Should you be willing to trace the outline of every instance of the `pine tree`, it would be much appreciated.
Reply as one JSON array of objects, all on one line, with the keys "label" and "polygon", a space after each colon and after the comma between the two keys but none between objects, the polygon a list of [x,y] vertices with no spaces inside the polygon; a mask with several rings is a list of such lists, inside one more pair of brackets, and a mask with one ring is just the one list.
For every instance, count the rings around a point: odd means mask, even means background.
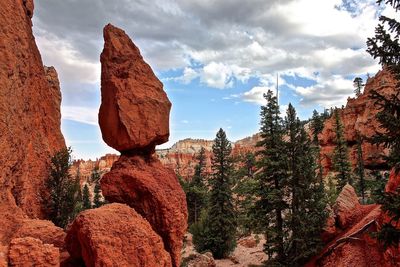
[{"label": "pine tree", "polygon": [[91,183],[95,182],[96,183],[100,178],[100,172],[98,167],[94,167],[96,168],[93,168],[90,179]]},{"label": "pine tree", "polygon": [[287,140],[285,143],[288,160],[288,184],[287,191],[291,193],[291,197],[290,210],[286,225],[291,233],[290,237],[285,242],[286,251],[285,264],[289,266],[299,266],[305,263],[307,259],[318,251],[321,245],[321,241],[319,235],[323,228],[326,216],[325,209],[326,204],[323,185],[316,174],[315,151],[313,146],[302,124],[296,115],[296,112],[293,106],[289,104],[285,121]]},{"label": "pine tree", "polygon": [[319,115],[319,113],[315,110],[314,109],[311,121],[311,127],[313,135],[313,141],[317,146],[318,144],[318,136],[322,131],[324,127],[324,121],[325,119],[323,115]]},{"label": "pine tree", "polygon": [[101,200],[101,189],[99,181],[97,180],[95,184],[94,190],[93,205],[94,208],[97,208],[103,205],[103,202]]},{"label": "pine tree", "polygon": [[336,144],[334,151],[333,158],[333,163],[334,169],[337,173],[336,177],[337,181],[337,191],[340,192],[342,188],[346,185],[346,183],[352,184],[352,174],[351,165],[349,161],[348,150],[346,141],[344,136],[343,127],[339,114],[338,110],[336,108],[334,112],[335,120],[335,130],[336,136],[335,140]]},{"label": "pine tree", "polygon": [[206,204],[207,193],[207,189],[204,183],[204,179],[203,174],[205,166],[205,149],[202,147],[197,157],[198,163],[195,167],[195,172],[193,177],[191,181],[187,183],[186,190],[186,196],[188,211],[188,221],[189,225],[198,222],[201,211],[205,206]]},{"label": "pine tree", "polygon": [[201,225],[196,225],[193,238],[196,247],[199,251],[210,250],[213,254],[215,258],[222,258],[227,256],[236,246],[235,238],[236,230],[236,217],[233,205],[231,177],[233,168],[232,164],[232,160],[230,156],[231,152],[231,145],[224,132],[221,128],[218,132],[214,141],[213,149],[212,166],[213,174],[210,180],[211,190],[207,213],[205,219],[201,220]]},{"label": "pine tree", "polygon": [[358,77],[356,77],[353,82],[354,89],[354,93],[355,93],[357,97],[361,95],[361,92],[364,85],[363,82],[362,78]]},{"label": "pine tree", "polygon": [[90,199],[89,188],[87,184],[85,184],[83,190],[82,196],[83,208],[84,210],[89,209],[91,209],[91,203]]},{"label": "pine tree", "polygon": [[364,163],[363,159],[362,142],[363,142],[362,137],[358,131],[357,134],[357,166],[356,171],[358,175],[359,179],[359,190],[361,193],[362,199],[362,203],[365,204],[365,178]]},{"label": "pine tree", "polygon": [[75,216],[79,200],[79,180],[72,178],[69,172],[72,163],[71,156],[72,151],[70,147],[61,150],[54,154],[51,160],[51,165],[50,174],[46,182],[46,186],[50,194],[50,198],[48,202],[49,218],[56,225],[60,227],[65,227]]},{"label": "pine tree", "polygon": [[[367,50],[373,58],[378,58],[383,67],[387,67],[397,79],[396,92],[389,96],[385,96],[373,90],[371,95],[380,110],[377,115],[378,120],[386,131],[373,137],[373,142],[377,144],[381,144],[385,147],[390,149],[390,153],[387,159],[390,166],[394,167],[396,172],[400,172],[400,89],[400,46],[399,42],[400,30],[400,22],[395,19],[384,16],[379,16],[380,23],[375,30],[375,36],[367,40],[368,49]],[[400,243],[400,229],[393,226],[400,223],[400,189],[396,190],[398,191],[385,193],[381,196],[382,209],[388,213],[392,220],[384,225],[379,233],[378,238],[383,241],[385,246],[393,245],[398,247]],[[377,4],[385,3],[391,5],[396,11],[400,10],[400,0],[378,0]]]},{"label": "pine tree", "polygon": [[267,254],[270,260],[281,261],[284,259],[284,240],[287,234],[284,230],[283,212],[287,207],[286,199],[284,188],[286,181],[287,175],[286,171],[287,167],[284,149],[282,120],[277,102],[277,98],[273,96],[273,92],[269,90],[264,96],[267,102],[267,105],[261,107],[261,130],[261,141],[256,145],[262,148],[259,154],[260,158],[259,165],[261,169],[260,173],[257,177],[258,183],[258,189],[257,196],[259,199],[255,204],[256,217],[261,227],[265,232],[267,242],[265,243],[264,250]]}]

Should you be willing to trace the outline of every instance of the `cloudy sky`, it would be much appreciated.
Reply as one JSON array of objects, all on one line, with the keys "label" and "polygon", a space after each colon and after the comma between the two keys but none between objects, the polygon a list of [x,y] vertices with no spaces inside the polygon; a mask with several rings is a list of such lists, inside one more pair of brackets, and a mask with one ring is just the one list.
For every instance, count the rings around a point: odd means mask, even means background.
[{"label": "cloudy sky", "polygon": [[139,48],[147,61],[162,81],[172,103],[170,141],[161,147],[169,147],[176,141],[187,137],[213,139],[217,130],[221,127],[226,130],[229,138],[235,140],[254,134],[259,130],[259,112],[263,99],[262,95],[269,89],[274,89],[279,76],[280,104],[283,110],[290,101],[296,108],[302,120],[308,118],[314,109],[322,111],[324,107],[341,106],[349,96],[353,96],[352,81],[356,75],[365,78],[367,74],[374,75],[380,66],[365,52],[367,37],[373,36],[379,13],[394,13],[383,7],[378,8],[373,0],[232,0],[228,1],[206,0],[57,0],[37,0],[35,4],[34,33],[45,64],[55,66],[58,71],[63,95],[62,110],[62,129],[68,145],[72,146],[76,158],[95,158],[112,151],[102,140],[97,121],[97,114],[100,103],[100,67],[99,56],[103,46],[102,29],[108,22],[125,30]]}]

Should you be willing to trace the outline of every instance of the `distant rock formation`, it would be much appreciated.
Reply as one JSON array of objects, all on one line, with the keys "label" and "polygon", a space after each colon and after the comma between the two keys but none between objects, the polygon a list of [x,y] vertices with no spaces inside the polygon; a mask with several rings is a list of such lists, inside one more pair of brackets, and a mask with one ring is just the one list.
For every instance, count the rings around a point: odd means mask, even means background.
[{"label": "distant rock formation", "polygon": [[[391,73],[387,70],[383,70],[378,72],[375,76],[367,80],[363,94],[356,98],[349,98],[347,104],[343,109],[339,109],[339,113],[344,127],[344,135],[350,151],[350,159],[354,168],[357,163],[357,132],[361,135],[365,137],[362,143],[363,157],[366,169],[388,169],[385,163],[379,156],[388,152],[383,147],[370,144],[366,139],[371,137],[381,131],[379,122],[375,119],[379,109],[374,105],[375,101],[369,97],[372,89],[384,95],[389,95],[395,92],[395,86],[396,82]],[[323,131],[319,136],[319,140],[321,147],[322,163],[326,173],[332,169],[332,155],[335,145],[334,115],[326,121]]]},{"label": "distant rock formation", "polygon": [[[28,217],[32,219],[47,217],[44,203],[47,199],[45,184],[51,157],[55,152],[65,147],[65,142],[60,129],[61,119],[60,109],[61,95],[57,74],[53,67],[44,67],[32,31],[32,20],[34,5],[32,0],[5,0],[1,2],[0,19],[1,28],[0,35],[0,174],[0,265],[7,265],[9,261],[12,266],[52,266],[59,263],[58,248],[54,247],[48,240],[42,240],[33,226],[41,220],[28,221]],[[30,228],[21,237],[21,230]],[[56,231],[63,231],[50,223]]]},{"label": "distant rock formation", "polygon": [[[205,174],[211,174],[211,161],[213,140],[193,139],[188,138],[188,139],[181,140],[176,143],[169,149],[160,149],[156,150],[157,155],[163,165],[174,170],[178,174],[184,178],[189,179],[194,175],[195,167],[198,163],[197,157],[202,147],[205,149],[206,166],[205,167]],[[237,156],[244,155],[249,152],[253,153],[257,151],[256,144],[261,139],[259,133],[254,135],[237,141],[232,143],[232,155]]]},{"label": "distant rock formation", "polygon": [[[121,156],[112,166],[111,170],[101,178],[101,187],[103,195],[109,202],[125,203],[131,207],[113,204],[85,212],[78,216],[67,234],[68,250],[74,258],[82,258],[87,266],[98,266],[104,264],[108,266],[180,266],[180,255],[187,226],[187,211],[185,195],[174,172],[162,166],[154,154],[156,145],[167,141],[169,136],[169,113],[171,104],[163,90],[163,86],[151,69],[143,60],[138,49],[124,31],[109,24],[104,29],[104,49],[101,55],[102,71],[102,102],[99,114],[99,121],[105,142],[121,152]],[[104,242],[100,231],[104,231],[107,237],[114,238],[121,243]],[[137,215],[124,227],[127,218],[137,213],[142,216]],[[81,246],[75,246],[78,240]],[[147,221],[151,226],[146,227]]]}]

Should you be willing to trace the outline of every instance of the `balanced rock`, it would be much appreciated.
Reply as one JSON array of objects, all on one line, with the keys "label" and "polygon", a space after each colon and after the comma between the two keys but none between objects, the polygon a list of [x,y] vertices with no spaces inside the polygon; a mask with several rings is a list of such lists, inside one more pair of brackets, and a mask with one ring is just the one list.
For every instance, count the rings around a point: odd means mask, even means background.
[{"label": "balanced rock", "polygon": [[96,209],[87,210],[79,214],[72,224],[68,231],[66,241],[68,250],[72,258],[83,259],[86,267],[103,266],[158,267],[171,267],[171,256],[166,252],[161,238],[154,231],[148,222],[132,209],[125,205],[115,203],[106,205]]},{"label": "balanced rock", "polygon": [[99,122],[102,133],[103,139],[108,145],[121,152],[137,150],[153,152],[156,145],[164,143],[169,139],[169,116],[171,105],[163,89],[163,85],[154,74],[151,68],[143,59],[139,50],[124,31],[109,24],[104,29],[104,37],[105,43],[101,58],[102,71],[101,76],[101,90],[102,100],[99,115]]},{"label": "balanced rock", "polygon": [[358,198],[354,189],[350,184],[346,184],[343,188],[336,201],[333,207],[334,212],[336,215],[336,220],[340,228],[344,229],[351,224],[352,218],[357,217],[358,213],[362,211]]},{"label": "balanced rock", "polygon": [[153,228],[162,238],[166,249],[171,255],[174,266],[179,266],[180,258],[184,235],[187,227],[187,211],[185,195],[173,170],[164,167],[157,159],[152,157],[146,158],[139,156],[128,156],[122,155],[109,172],[102,177],[101,182],[102,193],[107,201],[114,202],[125,203],[133,208],[145,218],[151,224]]}]

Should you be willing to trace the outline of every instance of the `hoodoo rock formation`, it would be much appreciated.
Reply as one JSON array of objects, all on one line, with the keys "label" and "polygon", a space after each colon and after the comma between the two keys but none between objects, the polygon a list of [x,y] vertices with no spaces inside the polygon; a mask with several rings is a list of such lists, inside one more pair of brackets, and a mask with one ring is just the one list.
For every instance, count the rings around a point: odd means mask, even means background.
[{"label": "hoodoo rock formation", "polygon": [[[138,49],[124,31],[109,24],[104,29],[104,49],[101,55],[102,71],[102,102],[99,114],[99,121],[105,142],[121,152],[121,157],[113,165],[110,172],[104,175],[101,180],[102,195],[109,201],[127,204],[147,220],[155,232],[162,238],[163,246],[170,255],[172,260],[172,266],[179,266],[183,239],[187,226],[187,212],[185,196],[173,171],[163,167],[154,154],[156,145],[167,141],[169,136],[169,113],[171,105],[163,89],[163,85],[156,77],[148,64],[144,62]],[[150,263],[155,254],[149,254],[147,259]],[[136,246],[132,242],[130,246]],[[85,258],[85,262],[89,263]]]},{"label": "hoodoo rock formation", "polygon": [[[379,110],[374,104],[375,100],[370,97],[371,90],[374,90],[384,95],[389,95],[395,92],[396,81],[393,76],[387,69],[378,72],[374,77],[367,80],[363,94],[356,98],[349,98],[346,107],[338,110],[344,127],[344,132],[345,138],[350,149],[350,157],[353,167],[357,164],[357,133],[363,137],[362,145],[364,165],[367,169],[386,168],[385,164],[380,155],[388,152],[382,147],[373,145],[366,140],[381,131],[379,123],[375,117]],[[322,132],[319,137],[321,147],[322,163],[326,172],[332,170],[332,162],[331,158],[335,145],[335,132],[334,115],[326,121]]]},{"label": "hoodoo rock formation", "polygon": [[153,151],[156,145],[164,143],[169,139],[169,116],[171,105],[161,83],[154,74],[151,68],[143,59],[138,49],[127,35],[121,30],[109,24],[104,28],[104,36],[105,42],[104,49],[101,55],[102,71],[101,87],[102,89],[102,100],[99,115],[99,121],[104,141],[110,146],[119,151],[131,151],[135,150],[142,151],[146,150]]},{"label": "hoodoo rock formation", "polygon": [[[51,155],[65,146],[65,142],[60,129],[61,119],[60,109],[61,95],[57,74],[54,68],[48,68],[44,67],[32,33],[32,19],[34,6],[32,0],[3,0],[1,4],[0,19],[1,28],[0,35],[0,181],[0,265],[7,265],[10,259],[12,266],[32,266],[27,262],[23,263],[17,253],[25,253],[32,263],[37,256],[36,266],[46,266],[41,264],[43,257],[52,258],[50,265],[58,261],[58,248],[34,236],[37,232],[33,226],[25,232],[29,224],[36,224],[38,220],[30,221],[26,219],[44,218],[46,214],[43,203],[46,199],[45,188],[45,180],[47,176]],[[58,231],[62,229],[47,225]]]}]

